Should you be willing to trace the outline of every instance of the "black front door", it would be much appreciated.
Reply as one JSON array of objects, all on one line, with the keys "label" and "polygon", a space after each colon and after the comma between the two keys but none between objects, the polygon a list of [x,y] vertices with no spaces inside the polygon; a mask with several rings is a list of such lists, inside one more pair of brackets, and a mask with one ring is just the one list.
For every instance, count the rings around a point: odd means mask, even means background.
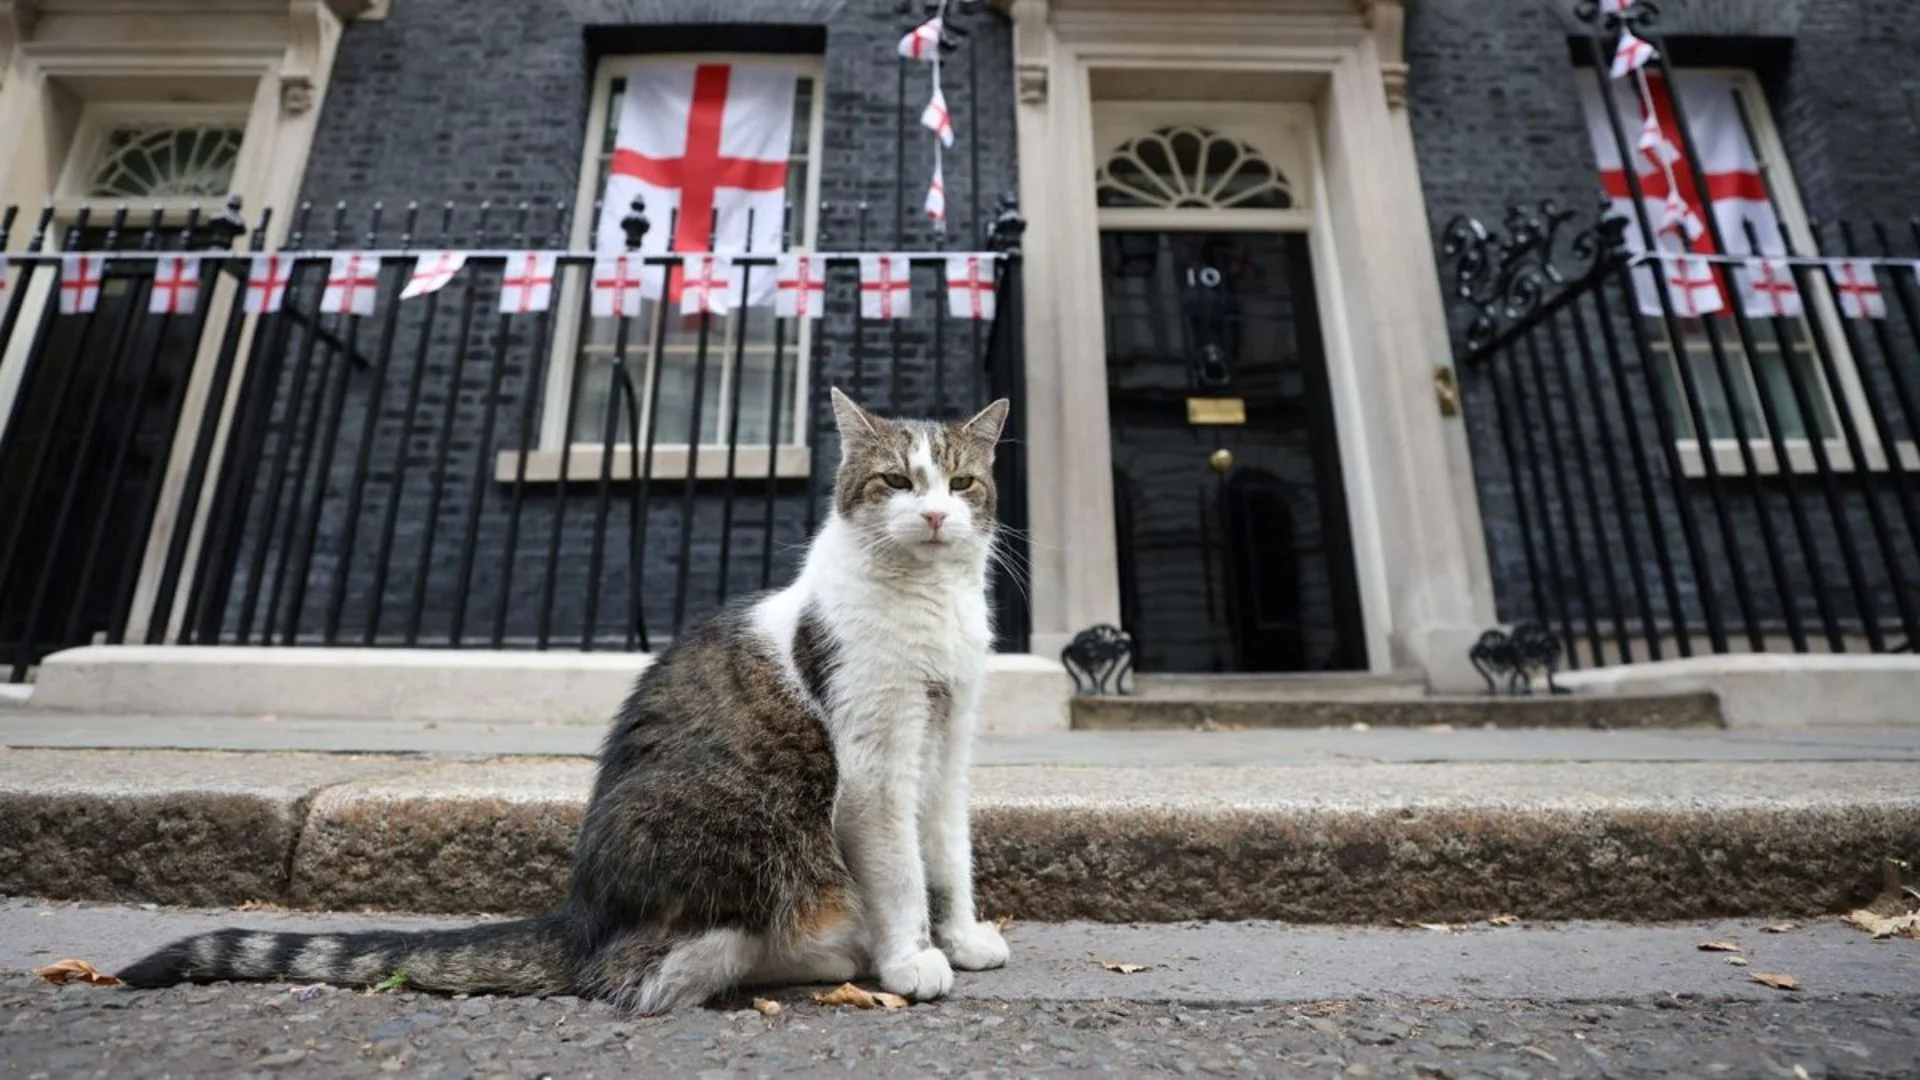
[{"label": "black front door", "polygon": [[1299,234],[1107,231],[1102,236],[1109,393],[1123,620],[1134,641],[1137,668],[1146,672],[1296,672],[1364,669],[1367,664],[1338,455],[1306,237]]}]

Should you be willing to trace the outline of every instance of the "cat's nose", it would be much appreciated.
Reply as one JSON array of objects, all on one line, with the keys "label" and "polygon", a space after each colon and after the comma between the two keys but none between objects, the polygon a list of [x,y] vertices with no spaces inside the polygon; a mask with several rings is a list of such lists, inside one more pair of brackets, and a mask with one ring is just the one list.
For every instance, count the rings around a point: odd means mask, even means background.
[{"label": "cat's nose", "polygon": [[937,511],[922,511],[921,515],[932,532],[937,533],[948,516],[945,512]]}]

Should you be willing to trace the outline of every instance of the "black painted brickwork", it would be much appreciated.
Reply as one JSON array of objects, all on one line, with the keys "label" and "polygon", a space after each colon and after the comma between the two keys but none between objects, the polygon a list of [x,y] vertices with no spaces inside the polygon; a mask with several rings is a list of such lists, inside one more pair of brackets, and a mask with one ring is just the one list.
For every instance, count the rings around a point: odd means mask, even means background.
[{"label": "black painted brickwork", "polygon": [[[1658,30],[1679,62],[1745,64],[1760,75],[1810,216],[1823,221],[1881,219],[1897,226],[1896,250],[1915,250],[1905,224],[1920,208],[1910,180],[1920,172],[1920,28],[1905,0],[1664,0]],[[1457,213],[1497,226],[1507,205],[1550,197],[1581,211],[1594,206],[1600,192],[1575,81],[1593,74],[1573,67],[1570,36],[1588,32],[1571,17],[1572,0],[1490,6],[1475,0],[1421,0],[1408,11],[1409,108],[1428,212],[1437,231]],[[1571,519],[1549,467],[1543,496],[1523,477],[1518,489],[1534,506],[1533,533],[1544,537],[1545,521],[1557,522],[1562,569],[1556,584],[1538,545],[1534,573],[1548,578],[1546,603],[1534,601],[1512,471],[1504,458],[1492,386],[1482,372],[1462,371],[1466,412],[1501,617],[1509,619],[1544,613],[1557,622],[1563,596],[1579,636],[1585,638],[1584,609],[1638,611],[1624,573],[1617,605],[1607,599],[1602,561],[1625,566],[1623,524],[1641,516],[1637,487],[1626,485],[1625,516],[1605,479],[1597,425],[1589,423],[1589,450],[1609,555],[1603,560],[1595,543],[1587,494],[1570,471]],[[1759,485],[1766,515],[1755,510],[1753,487],[1743,479],[1728,479],[1723,493],[1738,551],[1727,558],[1704,483],[1687,484],[1710,540],[1708,570],[1730,621],[1738,612],[1729,570],[1736,559],[1752,584],[1756,618],[1772,631],[1784,628],[1783,607],[1762,538],[1775,536],[1795,605],[1810,621],[1817,611],[1808,586],[1810,563],[1822,568],[1830,595],[1847,588],[1838,532],[1847,532],[1861,551],[1872,605],[1885,620],[1898,608],[1854,479],[1841,480],[1842,514],[1830,514],[1811,479],[1799,487],[1814,539],[1814,558],[1800,549],[1780,481]],[[1878,343],[1856,323],[1871,382],[1903,428]],[[1913,330],[1897,305],[1884,329],[1912,384],[1920,371],[1913,365]],[[1647,394],[1636,390],[1643,436],[1663,492],[1671,481],[1659,458]],[[1697,576],[1683,567],[1679,599],[1697,628],[1701,612]],[[1624,440],[1609,371],[1597,372],[1612,420],[1607,437]],[[1890,491],[1882,496],[1896,550],[1909,535]],[[1661,531],[1676,556],[1687,550],[1670,503]],[[1639,521],[1643,576],[1659,588],[1650,558],[1655,539]],[[1544,384],[1558,417],[1569,415],[1556,368]],[[1899,553],[1911,588],[1918,572],[1910,549]],[[1578,545],[1564,530],[1575,519],[1586,530]],[[1657,620],[1669,618],[1668,606],[1656,596],[1652,603]],[[1630,340],[1622,340],[1630,372],[1638,370]],[[1823,232],[1826,250],[1838,250],[1838,232]],[[1455,349],[1465,320],[1454,311]],[[1562,429],[1557,440],[1571,456],[1570,435]]]},{"label": "black painted brickwork", "polygon": [[[397,241],[399,205],[534,202],[534,231],[553,229],[552,208],[574,200],[592,80],[592,48],[647,40],[649,27],[720,25],[708,39],[765,39],[768,24],[824,28],[826,84],[820,248],[931,251],[943,246],[919,212],[932,157],[932,136],[916,123],[926,92],[926,68],[910,66],[903,89],[893,43],[923,15],[899,13],[893,0],[571,0],[538,4],[479,4],[464,0],[401,0],[385,21],[351,23],[343,38],[309,165],[302,198],[324,208],[343,200],[355,206],[349,237],[366,228],[362,207],[378,199],[389,206],[381,242]],[[408,429],[403,418],[422,312],[420,300],[404,305],[375,437],[344,609],[347,640],[355,642],[369,604],[381,517],[387,512],[402,446],[407,461],[379,638],[390,641],[403,628],[416,557],[425,536],[442,404],[456,396],[423,629],[428,638],[448,633],[472,476],[495,452],[532,441],[520,424],[521,402],[543,382],[530,320],[517,320],[508,337],[493,447],[478,444],[494,356],[493,285],[481,287],[479,327],[463,355],[457,347],[457,283],[446,291],[425,355],[420,418]],[[974,374],[986,330],[950,322],[935,357],[933,270],[920,270],[916,322],[897,331],[870,324],[857,351],[850,312],[849,269],[821,332],[821,382],[845,386],[879,407],[957,413],[978,398]],[[1015,185],[1010,28],[999,15],[967,16],[971,37],[947,62],[944,82],[960,139],[946,157],[950,249],[975,249],[998,195]],[[328,471],[300,636],[316,633],[336,576],[362,419],[371,405],[373,372],[349,373],[339,443]],[[506,636],[520,642],[536,634],[556,496],[551,488],[527,490],[515,559]],[[591,482],[570,489],[559,539],[561,569],[550,626],[558,642],[581,632],[596,506]],[[679,560],[681,488],[668,484],[651,508],[643,606],[657,639],[668,631]],[[469,643],[490,628],[508,532],[509,487],[487,481],[484,488],[465,634]],[[719,592],[720,489],[703,487],[694,502],[689,616],[711,608]],[[618,637],[627,609],[625,485],[617,485],[607,536],[598,633]],[[747,482],[736,505],[731,590],[758,587],[765,486]],[[773,510],[774,584],[787,580],[805,536],[806,485],[782,484]],[[815,470],[828,483],[836,450],[826,409],[814,410]],[[271,469],[257,472],[249,544],[258,537]],[[513,214],[495,211],[488,242],[511,243]],[[274,392],[277,425],[295,389],[287,369]],[[236,610],[251,571],[244,552],[232,578]],[[455,236],[474,235],[469,208],[456,217]],[[360,347],[377,337],[377,320],[364,320]],[[296,415],[309,418],[321,402],[312,397]],[[327,240],[318,212],[312,242]]]}]

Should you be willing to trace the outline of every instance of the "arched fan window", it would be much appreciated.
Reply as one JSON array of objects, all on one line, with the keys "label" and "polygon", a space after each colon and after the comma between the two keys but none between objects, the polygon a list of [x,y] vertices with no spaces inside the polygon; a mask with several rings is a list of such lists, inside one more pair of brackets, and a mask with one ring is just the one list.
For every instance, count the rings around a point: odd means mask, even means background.
[{"label": "arched fan window", "polygon": [[1137,137],[1117,148],[1097,173],[1097,203],[1104,208],[1227,209],[1291,209],[1294,205],[1289,183],[1282,173],[1249,143],[1197,126],[1170,126]]},{"label": "arched fan window", "polygon": [[87,194],[92,197],[140,199],[155,198],[215,198],[228,195],[242,140],[242,128],[224,125],[115,126],[106,133],[95,167],[87,183]]}]

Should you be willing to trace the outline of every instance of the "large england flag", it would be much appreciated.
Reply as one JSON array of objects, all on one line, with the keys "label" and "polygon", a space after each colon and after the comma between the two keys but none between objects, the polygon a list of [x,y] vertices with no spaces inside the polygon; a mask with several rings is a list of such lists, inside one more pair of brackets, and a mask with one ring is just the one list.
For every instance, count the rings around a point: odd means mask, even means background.
[{"label": "large england flag", "polygon": [[[1731,255],[1756,253],[1748,237],[1748,225],[1758,237],[1758,254],[1781,254],[1780,222],[1771,204],[1729,75],[1683,71],[1675,76],[1712,205],[1712,216]],[[1649,116],[1636,77],[1610,82],[1615,107],[1628,138],[1648,224],[1655,230],[1659,249],[1670,252],[1718,253],[1711,231],[1688,225],[1706,220],[1698,182],[1687,157],[1666,78],[1650,71],[1644,75],[1653,110]],[[1630,220],[1625,242],[1636,253],[1646,249],[1640,218],[1634,214],[1632,192],[1600,92],[1591,80],[1582,79],[1581,90],[1603,185],[1614,211]],[[1663,311],[1653,285],[1656,273],[1666,278],[1676,314],[1703,314],[1728,308],[1719,283],[1726,275],[1715,271],[1703,285],[1683,263],[1670,261],[1634,271],[1640,313],[1659,316]],[[1757,303],[1743,275],[1734,274],[1744,307],[1752,311]]]},{"label": "large england flag", "polygon": [[[607,255],[627,250],[621,223],[636,196],[643,198],[650,227],[641,246],[642,253],[684,252],[775,253],[781,246],[797,72],[777,65],[690,63],[638,67],[627,79],[596,243],[597,251]],[[771,274],[754,275],[749,304],[770,304],[776,284]],[[645,295],[656,298],[662,293],[663,267],[645,270]],[[677,304],[682,288],[676,271],[671,297]]]}]

